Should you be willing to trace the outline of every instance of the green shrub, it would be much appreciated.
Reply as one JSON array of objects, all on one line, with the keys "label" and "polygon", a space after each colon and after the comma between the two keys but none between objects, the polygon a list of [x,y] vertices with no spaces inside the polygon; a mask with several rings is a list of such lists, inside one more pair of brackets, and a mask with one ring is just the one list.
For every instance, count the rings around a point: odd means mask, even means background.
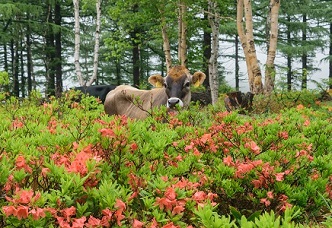
[{"label": "green shrub", "polygon": [[[76,94],[72,92],[60,99],[51,98],[49,102],[40,104],[40,95],[21,101],[11,98],[0,105],[0,137],[1,141],[0,160],[1,169],[0,176],[0,209],[0,225],[4,227],[66,227],[70,226],[81,227],[152,227],[268,227],[286,227],[327,226],[331,225],[332,169],[330,164],[332,147],[331,107],[324,104],[309,104],[309,94],[299,94],[301,102],[294,103],[274,111],[268,110],[269,114],[246,116],[225,112],[222,103],[204,108],[195,104],[187,110],[181,110],[175,115],[166,115],[164,108],[152,112],[153,116],[143,121],[135,121],[122,116],[106,116],[102,107],[93,97],[83,96],[80,103],[75,101]],[[287,104],[285,100],[280,102],[275,98],[278,104]]]},{"label": "green shrub", "polygon": [[307,90],[300,91],[281,91],[275,92],[269,95],[255,95],[254,99],[253,106],[254,113],[258,114],[269,113],[278,113],[282,110],[296,107],[298,105],[303,105],[306,107],[317,107],[316,101],[317,101],[320,95],[317,91]]}]

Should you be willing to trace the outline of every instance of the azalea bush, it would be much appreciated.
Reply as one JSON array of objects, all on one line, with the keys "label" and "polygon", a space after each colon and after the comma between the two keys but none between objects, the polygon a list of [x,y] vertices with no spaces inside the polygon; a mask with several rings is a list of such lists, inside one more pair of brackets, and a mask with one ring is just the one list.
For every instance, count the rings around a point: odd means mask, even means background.
[{"label": "azalea bush", "polygon": [[94,98],[80,95],[81,102],[76,102],[77,92],[70,92],[60,99],[52,99],[41,104],[39,94],[34,94],[32,98],[22,101],[12,98],[1,104],[0,119],[0,136],[1,140],[0,161],[1,168],[0,177],[0,227],[187,227],[279,227],[332,226],[331,211],[332,187],[332,168],[330,164],[332,157],[332,123],[331,107],[323,104],[307,107],[300,103],[276,113],[246,116],[226,112],[222,104],[203,108],[194,105],[188,110],[182,110],[176,114],[166,114],[164,108],[154,111],[152,116],[143,121],[132,120],[122,116],[106,116],[102,107]]},{"label": "azalea bush", "polygon": [[285,91],[281,90],[283,91],[274,92],[269,95],[263,94],[259,95],[255,95],[254,99],[255,101],[253,104],[253,112],[257,114],[272,113],[278,113],[282,110],[286,109],[293,108],[300,104],[306,107],[310,107],[317,108],[320,102],[319,101],[321,97],[321,91],[310,90],[294,91]]}]

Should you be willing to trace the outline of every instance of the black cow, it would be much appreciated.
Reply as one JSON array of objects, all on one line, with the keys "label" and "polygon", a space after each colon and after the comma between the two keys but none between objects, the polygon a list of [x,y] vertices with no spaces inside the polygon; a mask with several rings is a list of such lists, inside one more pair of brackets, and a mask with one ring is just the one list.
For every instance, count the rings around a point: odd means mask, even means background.
[{"label": "black cow", "polygon": [[240,112],[243,112],[244,110],[248,111],[252,111],[252,104],[254,96],[254,94],[250,92],[245,93],[239,92],[241,91],[237,91],[235,92],[231,92],[227,93],[227,95],[224,100],[227,111],[229,112],[233,110],[240,109]]},{"label": "black cow", "polygon": [[80,91],[85,94],[95,97],[100,99],[102,103],[104,103],[106,98],[106,95],[112,90],[116,88],[116,86],[114,85],[93,85],[91,86],[85,86],[75,87],[71,88],[71,89]]}]

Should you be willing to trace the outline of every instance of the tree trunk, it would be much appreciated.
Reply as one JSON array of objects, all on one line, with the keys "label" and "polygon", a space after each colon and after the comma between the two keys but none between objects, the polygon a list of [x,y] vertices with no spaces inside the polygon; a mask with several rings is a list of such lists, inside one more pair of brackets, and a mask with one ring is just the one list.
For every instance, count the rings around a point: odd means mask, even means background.
[{"label": "tree trunk", "polygon": [[[10,55],[10,53],[7,53],[11,50],[8,51],[7,46],[7,42],[5,39],[3,42],[3,63],[4,71],[8,72],[9,74],[10,62],[8,60],[8,55]],[[5,26],[2,31],[3,33],[4,34],[5,34],[7,29],[9,25],[12,21],[12,19],[8,19],[8,20]],[[3,85],[4,91],[10,93],[10,86],[8,83],[7,85]]]},{"label": "tree trunk", "polygon": [[186,66],[187,64],[187,45],[186,41],[187,35],[187,29],[186,16],[187,10],[186,5],[184,1],[180,0],[179,2],[179,6],[178,25],[179,32],[178,41],[178,55],[179,61],[181,65]]},{"label": "tree trunk", "polygon": [[21,38],[20,49],[19,59],[20,63],[20,76],[21,80],[20,87],[21,97],[24,98],[25,98],[27,94],[26,93],[26,79],[24,69],[24,59],[23,48],[23,44],[24,40],[22,39]]},{"label": "tree trunk", "polygon": [[19,97],[19,76],[18,78],[19,72],[18,74],[19,68],[19,64],[18,49],[18,45],[17,40],[14,44],[14,40],[11,40],[11,52],[12,66],[13,84],[13,90],[12,94],[17,97]]},{"label": "tree trunk", "polygon": [[[138,40],[139,40],[138,34],[140,33],[140,30],[138,26],[135,26],[130,33],[131,42],[132,46],[132,58],[133,76],[133,80],[134,86],[139,87],[140,85],[140,53],[139,44]],[[137,13],[139,10],[138,6],[139,5],[135,4],[132,9],[133,13]]]},{"label": "tree trunk", "polygon": [[[33,67],[32,58],[31,41],[30,37],[31,35],[31,29],[28,23],[27,27],[26,40],[27,58],[27,83],[28,95],[30,95],[33,87],[32,86],[32,79]],[[29,13],[28,15],[28,21],[29,19]]]},{"label": "tree trunk", "polygon": [[211,56],[209,60],[209,78],[211,90],[211,98],[212,104],[216,104],[218,100],[219,93],[218,92],[219,88],[218,67],[218,60],[217,62],[218,57],[219,43],[219,38],[220,16],[218,12],[218,7],[217,3],[211,0],[209,0],[208,3],[208,11],[209,15],[208,17],[210,26],[212,30],[212,41]]},{"label": "tree trunk", "polygon": [[[203,65],[202,69],[204,69],[204,71],[205,75],[209,75],[209,61],[211,57],[211,31],[208,29],[204,29],[203,40]],[[210,90],[210,85],[209,80],[204,80],[203,85],[207,90]],[[204,14],[204,21],[207,21],[208,23],[208,15],[206,14]],[[204,10],[207,11],[208,11],[208,9]]]},{"label": "tree trunk", "polygon": [[253,72],[252,72],[250,63],[249,62],[248,51],[247,38],[244,32],[243,14],[244,6],[244,0],[237,0],[237,26],[238,36],[242,46],[245,58],[247,69],[248,76],[249,86],[250,91],[253,92],[252,91],[254,80]]},{"label": "tree trunk", "polygon": [[8,59],[7,54],[8,56],[7,48],[7,44],[6,41],[3,45],[3,48],[4,52],[3,50],[4,58],[4,69],[7,73],[9,69]]},{"label": "tree trunk", "polygon": [[257,58],[255,46],[253,32],[253,24],[252,15],[251,0],[244,0],[245,22],[246,33],[248,50],[248,59],[253,76],[253,84],[249,86],[251,86],[251,90],[254,94],[258,94],[263,92],[263,88],[261,72],[260,67],[259,67]]},{"label": "tree trunk", "polygon": [[332,89],[332,23],[330,23],[330,44],[329,57],[330,55],[329,62],[329,88]]},{"label": "tree trunk", "polygon": [[[162,15],[161,21],[162,25],[162,31],[163,45],[163,49],[165,56],[166,64],[166,68],[167,72],[169,71],[172,66],[171,50],[170,47],[169,39],[167,33],[167,27],[165,17]],[[162,12],[160,9],[160,13],[162,14]]]},{"label": "tree trunk", "polygon": [[[302,76],[301,85],[301,89],[305,89],[307,88],[307,84],[308,66],[307,67],[308,56],[304,49],[304,53],[302,55]],[[302,23],[303,21],[304,26],[302,30],[302,42],[305,43],[307,39],[307,33],[306,29],[307,23],[307,18],[306,14],[303,14],[303,18]]]},{"label": "tree trunk", "polygon": [[80,60],[80,27],[79,8],[79,0],[73,0],[74,10],[75,31],[75,42],[74,61],[76,73],[76,75],[79,81],[80,86],[84,86],[85,83],[84,82],[82,75],[80,63],[79,58]]},{"label": "tree trunk", "polygon": [[45,32],[46,47],[45,52],[46,57],[45,59],[46,79],[46,95],[49,96],[54,96],[55,94],[55,72],[54,67],[55,53],[54,38],[54,34],[52,26],[53,22],[53,18],[52,7],[50,3],[48,6],[48,12],[46,21],[47,25],[47,28]]},{"label": "tree trunk", "polygon": [[93,73],[92,77],[87,84],[88,86],[92,85],[93,82],[97,80],[98,68],[99,48],[100,36],[101,18],[101,0],[97,0],[96,3],[96,26],[95,37],[94,56],[93,69]]},{"label": "tree trunk", "polygon": [[275,79],[276,72],[274,63],[276,54],[277,47],[278,31],[278,16],[280,5],[280,0],[272,0],[270,1],[269,12],[269,17],[268,17],[270,21],[267,22],[269,29],[268,31],[269,33],[268,49],[267,56],[265,74],[265,93],[269,94],[273,91],[274,87]]},{"label": "tree trunk", "polygon": [[288,53],[287,58],[287,90],[290,91],[292,90],[292,59]]},{"label": "tree trunk", "polygon": [[[288,55],[287,53],[287,90],[290,91],[291,91],[292,87],[292,58],[289,53]],[[289,26],[287,26],[287,42],[290,47],[291,44],[291,35]],[[287,19],[288,25],[290,21],[291,21],[289,16],[288,15]]]},{"label": "tree trunk", "polygon": [[138,30],[136,29],[135,28],[131,35],[132,43],[133,47],[132,50],[133,58],[132,56],[133,64],[133,82],[135,86],[139,87],[140,83],[140,57],[139,46],[137,42],[138,37],[137,36]]},{"label": "tree trunk", "polygon": [[[60,97],[62,94],[63,90],[62,71],[62,58],[61,53],[62,49],[61,38],[61,29],[58,29],[56,33],[55,34],[55,67],[54,65],[55,71],[55,93],[56,97]],[[54,22],[58,27],[59,28],[61,28],[61,9],[60,3],[57,2],[55,5],[54,14]]]},{"label": "tree trunk", "polygon": [[238,35],[235,35],[235,85],[236,91],[239,91],[239,82],[240,78],[238,77],[240,77],[239,72],[239,46],[238,48],[239,39]]},{"label": "tree trunk", "polygon": [[121,72],[120,68],[121,70],[120,61],[118,60],[116,60],[116,77],[117,85],[120,85],[121,83]]},{"label": "tree trunk", "polygon": [[45,52],[46,57],[45,61],[46,77],[46,95],[49,96],[54,96],[55,94],[55,78],[54,65],[54,45],[54,34],[50,31],[51,29],[49,25],[48,31],[46,35],[46,54]]}]

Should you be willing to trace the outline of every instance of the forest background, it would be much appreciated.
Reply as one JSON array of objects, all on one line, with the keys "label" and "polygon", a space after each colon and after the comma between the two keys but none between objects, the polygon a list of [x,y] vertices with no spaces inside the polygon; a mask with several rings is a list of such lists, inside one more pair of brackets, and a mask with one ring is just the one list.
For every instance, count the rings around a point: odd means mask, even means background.
[{"label": "forest background", "polygon": [[[218,70],[217,75],[221,91],[230,90],[230,85],[226,81],[232,81],[231,86],[237,90],[245,88],[239,85],[247,79],[243,53],[237,34],[236,21],[236,0],[220,1],[158,1],[140,0],[118,1],[114,0],[104,1],[87,0],[75,1],[62,0],[30,1],[1,1],[0,6],[0,70],[9,73],[9,85],[1,89],[17,97],[26,97],[34,90],[38,90],[47,96],[60,94],[74,85],[95,84],[132,84],[143,88],[147,86],[147,77],[156,72],[164,74],[166,70],[163,44],[162,29],[166,27],[169,36],[171,56],[177,60],[179,2],[183,2],[187,7],[185,20],[187,25],[187,43],[188,67],[191,71],[200,70],[209,75],[208,61],[212,52],[211,26],[208,18],[211,13],[207,3],[214,2],[216,7],[213,12],[220,18],[218,60]],[[331,1],[305,0],[290,0],[281,3],[279,15],[279,24],[276,68],[277,88],[290,90],[307,89],[308,81],[321,82],[326,86],[332,77],[331,68],[332,44],[331,40],[332,22]],[[255,42],[262,57],[267,50],[269,1],[252,1]],[[74,62],[75,34],[80,34],[80,46],[79,59],[83,80],[78,80]],[[75,21],[74,8],[76,1],[79,12],[79,30],[75,32]],[[98,68],[94,70],[97,39],[99,47],[97,58]],[[323,71],[317,64],[322,62],[329,66]],[[260,67],[264,70],[264,62],[260,60]],[[209,80],[205,81],[205,86],[209,88]]]}]

